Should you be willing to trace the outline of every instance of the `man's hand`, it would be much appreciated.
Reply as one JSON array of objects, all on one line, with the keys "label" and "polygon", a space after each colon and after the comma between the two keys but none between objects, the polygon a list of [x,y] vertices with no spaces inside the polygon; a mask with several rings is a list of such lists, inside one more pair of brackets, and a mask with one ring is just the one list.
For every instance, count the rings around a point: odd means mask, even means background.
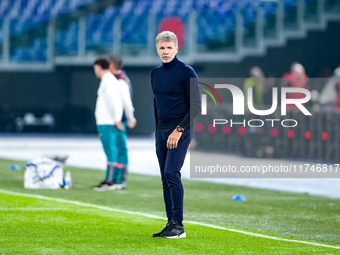
[{"label": "man's hand", "polygon": [[121,121],[117,121],[116,123],[115,121],[115,125],[118,130],[125,130],[125,128]]},{"label": "man's hand", "polygon": [[177,148],[179,139],[181,138],[182,134],[182,132],[179,132],[175,129],[169,136],[167,142],[167,148],[172,149],[173,149]]},{"label": "man's hand", "polygon": [[134,117],[133,120],[132,120],[128,122],[127,121],[127,126],[131,129],[133,129],[136,125],[137,121]]}]

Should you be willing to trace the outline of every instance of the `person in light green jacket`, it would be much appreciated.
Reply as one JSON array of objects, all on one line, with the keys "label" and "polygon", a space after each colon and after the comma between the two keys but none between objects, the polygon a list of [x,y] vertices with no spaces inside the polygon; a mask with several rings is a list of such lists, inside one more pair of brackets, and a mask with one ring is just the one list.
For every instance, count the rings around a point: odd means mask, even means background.
[{"label": "person in light green jacket", "polygon": [[248,102],[248,88],[252,88],[253,86],[253,105],[262,105],[263,103],[263,89],[265,80],[264,75],[262,71],[259,67],[255,66],[250,69],[250,76],[244,83],[245,105],[246,104],[247,106]]}]

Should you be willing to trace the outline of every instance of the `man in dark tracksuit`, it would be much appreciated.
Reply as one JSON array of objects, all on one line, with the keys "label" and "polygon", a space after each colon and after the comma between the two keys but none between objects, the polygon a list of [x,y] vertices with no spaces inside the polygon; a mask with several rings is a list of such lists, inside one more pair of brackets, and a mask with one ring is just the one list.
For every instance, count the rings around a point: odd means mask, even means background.
[{"label": "man in dark tracksuit", "polygon": [[154,102],[156,125],[156,153],[158,158],[163,186],[163,193],[168,222],[163,230],[153,235],[153,237],[178,238],[185,238],[186,234],[182,223],[183,219],[183,202],[184,192],[181,180],[181,175],[180,171],[184,161],[190,141],[190,123],[199,113],[201,109],[200,102],[200,94],[198,89],[197,76],[193,68],[177,59],[176,55],[178,51],[178,43],[176,35],[169,31],[165,31],[157,35],[156,42],[157,52],[163,64],[155,68],[151,73],[151,82],[154,95]]}]

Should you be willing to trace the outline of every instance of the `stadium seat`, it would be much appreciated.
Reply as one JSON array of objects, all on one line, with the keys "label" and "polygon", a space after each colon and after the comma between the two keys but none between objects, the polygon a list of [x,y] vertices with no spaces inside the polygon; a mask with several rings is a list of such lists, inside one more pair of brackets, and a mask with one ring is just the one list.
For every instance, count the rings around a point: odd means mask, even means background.
[{"label": "stadium seat", "polygon": [[68,30],[59,31],[56,35],[55,46],[56,54],[59,55],[75,55],[77,54],[78,44],[77,40],[78,36],[78,25],[76,22],[72,22],[74,23],[71,23],[67,29]]},{"label": "stadium seat", "polygon": [[[271,22],[275,19],[277,5],[275,1],[247,0],[196,0],[173,0],[169,1],[163,0],[132,0],[122,1],[121,7],[113,7],[109,5],[99,13],[87,14],[86,19],[86,48],[111,46],[115,40],[113,28],[116,17],[120,16],[122,20],[122,27],[121,44],[126,45],[134,45],[138,47],[144,47],[148,42],[148,26],[150,14],[154,17],[157,24],[163,19],[171,17],[179,17],[184,23],[185,28],[190,14],[194,9],[197,13],[197,23],[198,29],[197,40],[198,46],[218,45],[225,45],[228,37],[232,36],[236,26],[236,11],[240,12],[243,18],[243,26],[254,30],[258,9],[262,7],[264,18]],[[35,28],[39,28],[52,18],[58,18],[59,16],[76,12],[80,9],[101,2],[99,0],[0,0],[0,20],[7,19],[11,20],[10,25],[11,36],[20,36]],[[71,23],[61,31],[57,30],[55,47],[57,55],[64,54],[76,54],[78,47],[78,25]],[[288,14],[285,18],[289,21],[289,14],[293,18],[297,3],[297,0],[282,0],[284,9]],[[24,56],[19,49],[18,56]],[[313,0],[303,0],[308,4]]]}]

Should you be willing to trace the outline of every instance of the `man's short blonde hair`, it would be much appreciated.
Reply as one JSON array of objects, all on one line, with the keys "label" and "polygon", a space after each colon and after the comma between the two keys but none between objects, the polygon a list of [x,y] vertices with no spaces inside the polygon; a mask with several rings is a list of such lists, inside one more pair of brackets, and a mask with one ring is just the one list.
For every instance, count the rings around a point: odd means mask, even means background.
[{"label": "man's short blonde hair", "polygon": [[156,38],[156,47],[159,41],[160,42],[174,42],[177,48],[178,44],[178,40],[177,37],[173,32],[169,31],[164,31],[160,33],[159,33]]}]

